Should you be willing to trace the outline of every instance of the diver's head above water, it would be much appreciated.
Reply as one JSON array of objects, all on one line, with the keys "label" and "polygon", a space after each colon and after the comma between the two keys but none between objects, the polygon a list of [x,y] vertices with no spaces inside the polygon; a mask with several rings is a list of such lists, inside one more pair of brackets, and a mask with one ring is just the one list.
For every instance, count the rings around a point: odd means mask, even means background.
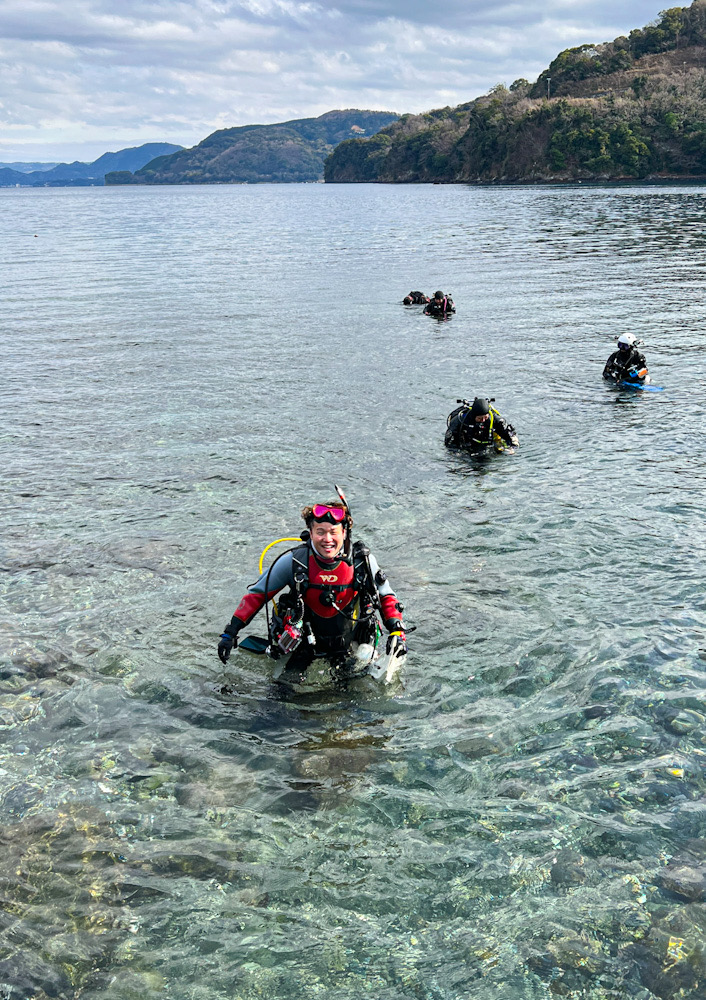
[{"label": "diver's head above water", "polygon": [[628,354],[635,348],[637,343],[636,338],[633,334],[627,333],[621,335],[617,340],[618,349],[623,353]]},{"label": "diver's head above water", "polygon": [[481,423],[488,419],[490,412],[490,406],[488,398],[476,397],[470,409],[470,414],[475,423]]},{"label": "diver's head above water", "polygon": [[332,561],[343,554],[346,540],[353,522],[348,507],[340,500],[323,503],[319,503],[303,508],[302,517],[305,521],[310,533],[310,541],[316,555],[325,560]]}]

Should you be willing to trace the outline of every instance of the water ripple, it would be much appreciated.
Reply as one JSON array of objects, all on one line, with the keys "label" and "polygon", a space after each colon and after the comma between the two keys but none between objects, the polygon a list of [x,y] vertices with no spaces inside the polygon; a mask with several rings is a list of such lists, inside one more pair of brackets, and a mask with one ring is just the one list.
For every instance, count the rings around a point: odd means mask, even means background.
[{"label": "water ripple", "polygon": [[[574,1000],[701,1000],[703,988],[706,689],[703,394],[705,190],[694,187],[491,188],[265,185],[152,189],[0,190],[6,264],[0,421],[5,460],[0,500],[0,892],[3,902],[0,984],[8,998],[256,998]],[[224,671],[213,646],[269,539],[298,532],[297,510],[313,497],[330,495],[333,480],[344,485],[354,507],[356,530],[380,557],[416,626],[402,684],[385,691],[370,681],[291,700],[278,696],[263,660],[238,652]],[[487,393],[514,423],[523,442],[517,454],[480,462],[444,451],[444,419],[458,397]],[[602,383],[601,365],[625,329],[641,336],[659,393],[626,395]],[[409,287],[450,290],[460,308],[441,325],[399,304]]]}]

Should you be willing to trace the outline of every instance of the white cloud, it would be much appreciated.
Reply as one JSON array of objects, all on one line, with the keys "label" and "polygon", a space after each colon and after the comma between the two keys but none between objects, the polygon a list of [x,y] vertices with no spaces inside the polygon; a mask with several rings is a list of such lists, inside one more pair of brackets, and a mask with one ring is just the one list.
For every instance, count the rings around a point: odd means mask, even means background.
[{"label": "white cloud", "polygon": [[585,0],[551,0],[492,4],[489,0],[447,0],[440,6],[417,0],[176,0],[5,0],[0,8],[0,160],[94,158],[107,149],[149,141],[198,142],[216,128],[313,116],[339,106],[416,112],[468,100],[500,81],[508,83],[518,77],[535,78],[561,48],[584,42],[608,40],[656,17],[663,4],[589,2]]}]

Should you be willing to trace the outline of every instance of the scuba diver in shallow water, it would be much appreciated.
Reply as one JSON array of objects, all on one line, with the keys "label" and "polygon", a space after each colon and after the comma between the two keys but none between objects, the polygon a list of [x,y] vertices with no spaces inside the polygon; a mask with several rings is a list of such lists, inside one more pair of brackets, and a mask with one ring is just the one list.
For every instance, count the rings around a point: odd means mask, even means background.
[{"label": "scuba diver in shallow water", "polygon": [[446,295],[441,291],[436,291],[433,298],[430,300],[425,308],[424,313],[431,316],[439,318],[445,318],[448,314],[455,313],[455,307],[452,299],[450,295]]},{"label": "scuba diver in shallow water", "polygon": [[447,447],[456,448],[463,448],[473,453],[485,452],[492,446],[498,451],[513,449],[520,444],[513,427],[490,405],[494,400],[481,397],[476,397],[471,404],[468,400],[457,400],[461,404],[447,417],[447,429],[444,442]]},{"label": "scuba diver in shallow water", "polygon": [[410,291],[403,299],[403,304],[408,305],[426,305],[430,301],[429,297],[418,291]]},{"label": "scuba diver in shallow water", "polygon": [[644,381],[648,376],[646,357],[636,348],[639,343],[633,334],[620,335],[617,342],[619,348],[609,356],[603,371],[603,377],[612,382],[631,381]]},{"label": "scuba diver in shallow water", "polygon": [[306,507],[301,512],[308,529],[301,534],[301,544],[279,556],[248,590],[220,638],[218,649],[219,658],[225,664],[238,641],[238,633],[268,601],[285,588],[289,588],[275,603],[269,630],[269,653],[274,659],[292,653],[280,680],[290,684],[303,682],[308,667],[318,656],[329,660],[334,681],[342,683],[367,671],[368,663],[357,673],[351,671],[352,643],[376,645],[379,635],[378,612],[388,633],[386,652],[402,655],[408,651],[402,617],[403,608],[375,559],[361,540],[351,544],[352,518],[345,499]]}]

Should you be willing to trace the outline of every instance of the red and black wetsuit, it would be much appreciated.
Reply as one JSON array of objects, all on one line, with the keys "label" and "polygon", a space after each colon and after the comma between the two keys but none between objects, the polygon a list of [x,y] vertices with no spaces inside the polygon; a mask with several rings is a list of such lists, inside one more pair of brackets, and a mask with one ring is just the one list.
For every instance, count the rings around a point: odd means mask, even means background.
[{"label": "red and black wetsuit", "polygon": [[[289,666],[295,661],[299,667],[311,661],[315,656],[342,653],[346,651],[352,641],[368,641],[368,637],[360,635],[360,628],[369,621],[371,596],[366,592],[352,562],[342,558],[327,561],[317,555],[308,543],[283,555],[250,586],[235,611],[229,631],[237,631],[249,622],[265,603],[286,587],[300,595],[304,605],[304,621],[310,628],[316,643],[303,642],[292,655]],[[397,627],[401,619],[401,607],[387,579],[382,579],[376,559],[370,554],[368,558],[371,574],[375,580],[384,625],[390,631]]]}]

